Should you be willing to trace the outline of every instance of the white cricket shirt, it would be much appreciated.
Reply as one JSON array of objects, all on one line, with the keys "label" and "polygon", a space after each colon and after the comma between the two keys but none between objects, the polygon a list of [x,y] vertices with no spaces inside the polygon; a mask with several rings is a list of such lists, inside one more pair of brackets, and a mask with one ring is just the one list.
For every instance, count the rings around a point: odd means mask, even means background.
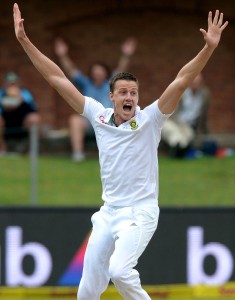
[{"label": "white cricket shirt", "polygon": [[142,110],[137,106],[135,117],[117,127],[112,126],[109,122],[113,112],[112,108],[105,109],[99,102],[89,97],[85,97],[85,106],[83,114],[91,123],[95,132],[99,154],[101,178],[103,191],[102,194],[102,199],[110,205],[117,206],[146,205],[158,204],[158,163],[157,150],[161,135],[161,131],[164,121],[171,115],[165,115],[160,112],[156,101]]}]

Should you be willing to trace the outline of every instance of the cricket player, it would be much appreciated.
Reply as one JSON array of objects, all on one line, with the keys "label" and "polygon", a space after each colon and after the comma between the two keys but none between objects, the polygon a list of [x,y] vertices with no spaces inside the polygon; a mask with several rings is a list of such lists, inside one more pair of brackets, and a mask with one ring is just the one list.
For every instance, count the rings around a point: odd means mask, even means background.
[{"label": "cricket player", "polygon": [[169,85],[160,98],[142,110],[138,107],[139,93],[138,81],[135,76],[129,73],[118,73],[110,80],[110,98],[113,104],[113,108],[104,108],[101,103],[80,93],[66,77],[60,68],[37,49],[30,41],[25,33],[20,11],[17,4],[14,4],[15,35],[34,65],[51,86],[79,113],[88,118],[94,128],[98,145],[102,185],[103,190],[102,197],[104,203],[100,210],[92,216],[93,229],[87,247],[84,263],[83,274],[78,291],[78,300],[98,300],[107,287],[111,279],[124,300],[150,300],[149,296],[141,286],[139,274],[135,268],[139,258],[148,244],[157,227],[159,214],[158,201],[158,170],[157,149],[160,139],[161,130],[165,120],[173,113],[183,92],[203,69],[220,41],[221,34],[229,22],[223,22],[223,14],[217,10],[213,19],[210,11],[208,17],[208,30],[200,29],[205,41],[205,45],[197,55],[179,71],[174,81]]}]

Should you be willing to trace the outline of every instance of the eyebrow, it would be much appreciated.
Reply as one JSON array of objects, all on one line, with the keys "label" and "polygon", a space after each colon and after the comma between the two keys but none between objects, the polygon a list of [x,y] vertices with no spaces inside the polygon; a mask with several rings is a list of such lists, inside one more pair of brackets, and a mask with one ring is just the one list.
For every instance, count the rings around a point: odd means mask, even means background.
[{"label": "eyebrow", "polygon": [[[118,88],[118,90],[127,90],[129,88],[125,87],[122,87]],[[138,88],[136,87],[131,88],[132,92],[133,90],[138,91]]]}]

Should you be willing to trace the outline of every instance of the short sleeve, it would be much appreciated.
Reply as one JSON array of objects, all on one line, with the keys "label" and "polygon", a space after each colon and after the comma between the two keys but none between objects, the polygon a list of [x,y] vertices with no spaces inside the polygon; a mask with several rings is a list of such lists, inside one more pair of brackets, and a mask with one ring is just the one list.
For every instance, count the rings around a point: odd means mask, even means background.
[{"label": "short sleeve", "polygon": [[96,116],[101,112],[105,110],[104,106],[99,102],[96,100],[92,98],[88,97],[85,96],[85,103],[84,110],[82,114],[82,116],[86,117],[91,123],[92,124],[93,124]]},{"label": "short sleeve", "polygon": [[160,110],[158,104],[158,100],[155,101],[144,109],[145,112],[150,116],[153,121],[154,122],[156,123],[158,127],[162,128],[164,123],[172,114],[163,114]]}]

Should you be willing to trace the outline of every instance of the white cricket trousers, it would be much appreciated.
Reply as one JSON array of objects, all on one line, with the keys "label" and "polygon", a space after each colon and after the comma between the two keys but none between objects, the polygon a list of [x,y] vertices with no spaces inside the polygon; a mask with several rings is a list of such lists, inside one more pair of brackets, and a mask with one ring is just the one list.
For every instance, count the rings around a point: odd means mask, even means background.
[{"label": "white cricket trousers", "polygon": [[105,204],[100,210],[93,215],[91,219],[93,228],[87,247],[84,260],[83,275],[78,289],[77,300],[99,300],[102,293],[106,290],[111,279],[117,289],[122,296],[124,300],[151,300],[149,296],[141,286],[139,274],[134,268],[137,264],[139,258],[145,249],[153,235],[157,227],[159,215],[159,210],[158,206],[124,207],[119,208]]}]

